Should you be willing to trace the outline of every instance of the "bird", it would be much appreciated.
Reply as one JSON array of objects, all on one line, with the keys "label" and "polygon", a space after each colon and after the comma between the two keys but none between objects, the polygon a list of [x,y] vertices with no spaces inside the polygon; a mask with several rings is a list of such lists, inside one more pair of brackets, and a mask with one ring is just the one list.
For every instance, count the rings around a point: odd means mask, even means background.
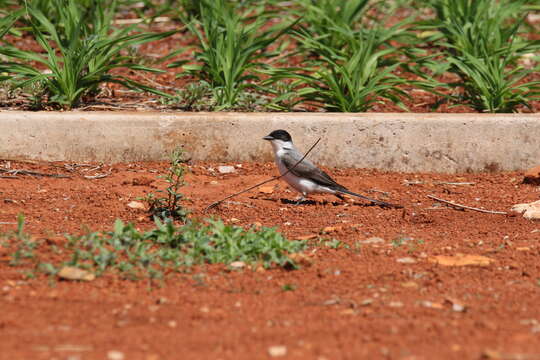
[{"label": "bird", "polygon": [[299,162],[304,156],[294,145],[290,134],[284,130],[281,129],[273,131],[262,139],[271,142],[276,164],[282,177],[290,186],[302,195],[296,204],[303,202],[308,195],[314,193],[326,193],[333,194],[342,200],[344,194],[360,198],[382,207],[401,207],[401,206],[374,199],[352,192],[342,185],[339,184],[326,173],[320,169],[313,163],[305,158]]}]

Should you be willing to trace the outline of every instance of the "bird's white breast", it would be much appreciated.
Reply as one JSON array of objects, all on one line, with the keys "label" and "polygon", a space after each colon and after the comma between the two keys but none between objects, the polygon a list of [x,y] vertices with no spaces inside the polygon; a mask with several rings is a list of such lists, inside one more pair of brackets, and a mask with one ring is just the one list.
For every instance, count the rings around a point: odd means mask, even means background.
[{"label": "bird's white breast", "polygon": [[[303,194],[308,194],[316,192],[325,192],[319,185],[312,181],[307,179],[299,177],[290,172],[282,177],[289,185],[297,191]],[[282,175],[286,173],[288,169],[281,160],[280,158],[285,150],[282,149],[276,152],[276,161],[280,174]]]}]

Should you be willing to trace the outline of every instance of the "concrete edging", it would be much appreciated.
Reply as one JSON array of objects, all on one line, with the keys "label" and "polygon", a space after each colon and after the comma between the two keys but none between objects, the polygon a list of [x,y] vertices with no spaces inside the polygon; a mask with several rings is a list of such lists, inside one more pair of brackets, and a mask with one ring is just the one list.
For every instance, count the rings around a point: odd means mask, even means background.
[{"label": "concrete edging", "polygon": [[345,114],[331,113],[190,113],[88,112],[33,112],[1,111],[0,116],[0,159],[25,159],[84,162],[88,161],[115,162],[162,160],[176,146],[184,146],[194,160],[227,161],[267,161],[272,159],[270,146],[261,138],[272,130],[285,129],[290,132],[298,147],[304,151],[320,137],[321,141],[310,155],[310,159],[322,165],[337,167],[373,168],[392,171],[417,172],[463,172],[470,171],[519,170],[540,164],[540,114],[448,114],[380,113]]}]

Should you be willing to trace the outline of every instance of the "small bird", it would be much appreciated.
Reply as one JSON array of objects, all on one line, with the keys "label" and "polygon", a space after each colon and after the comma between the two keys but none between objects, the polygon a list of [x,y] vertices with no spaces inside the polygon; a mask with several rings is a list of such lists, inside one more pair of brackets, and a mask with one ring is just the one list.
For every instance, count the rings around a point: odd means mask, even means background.
[{"label": "small bird", "polygon": [[279,172],[285,181],[293,188],[301,194],[301,197],[297,203],[298,204],[304,200],[307,195],[314,193],[327,193],[332,194],[343,200],[342,194],[351,195],[366,200],[383,207],[401,207],[398,205],[392,204],[367,197],[350,191],[345,187],[334,181],[328,174],[321,170],[309,160],[305,159],[298,163],[302,159],[304,155],[296,149],[288,132],[284,130],[276,130],[262,138],[271,142]]}]

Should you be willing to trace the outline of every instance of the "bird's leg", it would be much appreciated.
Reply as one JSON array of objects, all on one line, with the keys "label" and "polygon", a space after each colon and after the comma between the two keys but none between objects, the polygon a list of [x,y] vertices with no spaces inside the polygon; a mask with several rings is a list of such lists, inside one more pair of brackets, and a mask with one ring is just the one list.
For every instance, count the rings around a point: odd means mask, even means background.
[{"label": "bird's leg", "polygon": [[299,205],[306,200],[306,195],[308,194],[304,193],[300,193],[302,194],[298,197],[297,197],[295,205]]}]

